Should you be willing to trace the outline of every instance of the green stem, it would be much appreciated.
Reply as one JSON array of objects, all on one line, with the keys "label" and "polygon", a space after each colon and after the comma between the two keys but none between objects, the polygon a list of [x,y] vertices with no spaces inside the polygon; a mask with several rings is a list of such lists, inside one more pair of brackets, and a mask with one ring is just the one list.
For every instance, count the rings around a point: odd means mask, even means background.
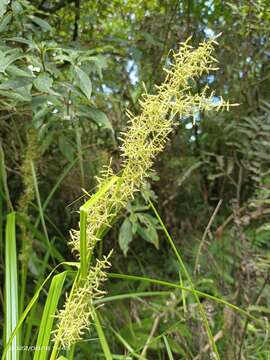
[{"label": "green stem", "polygon": [[141,281],[159,285],[183,290],[198,296],[209,299],[218,303],[225,305],[243,315],[248,317],[252,320],[262,325],[264,325],[264,323],[259,319],[251,315],[251,314],[244,310],[218,297],[208,294],[204,292],[186,287],[173,283],[162,280],[139,276],[114,273],[108,273],[108,278],[121,279],[129,280],[134,281]]}]

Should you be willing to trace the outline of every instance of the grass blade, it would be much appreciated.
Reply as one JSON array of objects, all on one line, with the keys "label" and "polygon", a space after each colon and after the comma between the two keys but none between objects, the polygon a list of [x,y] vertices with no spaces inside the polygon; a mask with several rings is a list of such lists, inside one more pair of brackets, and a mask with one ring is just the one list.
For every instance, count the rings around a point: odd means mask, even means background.
[{"label": "grass blade", "polygon": [[14,329],[7,343],[6,344],[4,351],[2,355],[2,360],[6,359],[8,352],[10,346],[13,340],[17,335],[25,319],[33,307],[36,302],[38,298],[40,293],[44,286],[51,277],[58,267],[65,265],[79,267],[79,263],[75,262],[65,262],[58,264],[49,274],[35,293],[31,300],[29,302],[23,313],[20,317],[15,328]]},{"label": "grass blade", "polygon": [[47,299],[45,305],[39,329],[38,339],[37,340],[35,353],[34,360],[44,360],[47,358],[50,339],[54,320],[54,316],[57,308],[58,303],[62,290],[67,273],[67,271],[66,271],[54,276],[51,283]]},{"label": "grass blade", "polygon": [[141,297],[145,297],[164,296],[168,296],[173,293],[170,291],[149,291],[147,292],[141,292],[127,293],[110,296],[106,296],[101,298],[102,299],[94,300],[93,303],[94,305],[103,304],[109,302],[122,300],[129,299],[137,299]]},{"label": "grass blade", "polygon": [[[15,213],[13,212],[7,215],[6,229],[5,238],[5,344],[7,344],[12,335],[13,330],[15,329],[18,321],[18,290],[17,267],[16,242],[15,215]],[[17,334],[13,339],[7,355],[7,360],[19,360],[19,353],[18,349],[19,343],[19,335]]]},{"label": "grass blade", "polygon": [[240,308],[235,305],[230,303],[223,299],[209,294],[201,291],[189,288],[170,282],[162,280],[150,278],[142,276],[130,275],[114,273],[108,273],[108,278],[121,279],[132,281],[141,281],[163,286],[184,290],[186,292],[192,293],[194,295],[200,296],[224,305],[241,314],[247,317],[256,322],[262,326],[264,326],[264,322],[250,314],[250,313]]},{"label": "grass blade", "polygon": [[167,339],[165,335],[164,334],[163,338],[166,348],[169,360],[174,360],[173,357],[171,349]]},{"label": "grass blade", "polygon": [[[23,330],[23,333],[24,337],[20,339],[22,343],[27,346],[28,345],[30,346],[33,341],[33,327],[35,323],[37,309],[38,307],[38,303],[36,302],[33,306],[28,316],[27,321]],[[44,258],[41,269],[41,274],[45,274],[46,273],[46,269],[48,265],[49,253],[49,251],[47,251],[44,257]],[[36,285],[34,293],[35,293],[42,283],[44,279],[41,277]],[[27,352],[25,351],[22,356],[22,360],[27,360]]]},{"label": "grass blade", "polygon": [[[132,356],[141,360],[147,360],[146,358],[141,356],[142,355],[137,354],[128,342],[116,331],[112,328],[112,330],[116,337],[119,341],[129,352]],[[126,357],[125,358],[126,360]]]},{"label": "grass blade", "polygon": [[94,321],[95,325],[99,338],[101,346],[103,350],[104,355],[106,360],[112,360],[113,358],[108,344],[104,333],[98,316],[97,312],[95,312]]},{"label": "grass blade", "polygon": [[[184,290],[180,290],[182,291],[182,296],[183,308],[185,314],[187,311],[186,300],[186,296]],[[184,286],[182,276],[180,271],[179,270],[180,286],[182,287]]]}]

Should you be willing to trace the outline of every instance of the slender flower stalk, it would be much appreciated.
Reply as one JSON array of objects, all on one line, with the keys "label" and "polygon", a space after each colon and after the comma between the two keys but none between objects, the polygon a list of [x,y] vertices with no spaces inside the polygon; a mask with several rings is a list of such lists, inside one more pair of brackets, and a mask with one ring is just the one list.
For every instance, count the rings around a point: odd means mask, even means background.
[{"label": "slender flower stalk", "polygon": [[[97,194],[93,195],[93,199],[98,193],[103,195],[94,199],[94,205],[89,208],[87,216],[87,242],[88,258],[90,259],[97,242],[102,238],[104,229],[110,226],[113,219],[141,187],[142,183],[150,173],[156,156],[163,150],[169,135],[180,120],[201,111],[218,110],[230,107],[221,97],[217,105],[213,100],[213,92],[207,95],[209,91],[207,86],[199,93],[193,93],[192,86],[196,78],[218,68],[213,66],[217,61],[212,55],[216,43],[215,39],[201,43],[197,49],[193,49],[188,40],[180,46],[179,52],[172,53],[172,63],[168,69],[164,69],[167,74],[164,83],[156,87],[157,91],[155,95],[144,94],[140,102],[141,108],[141,114],[136,116],[129,112],[126,114],[129,118],[129,130],[123,134],[121,150],[123,159],[121,176],[105,191],[101,190],[115,177],[110,166],[105,170],[100,179]],[[97,261],[99,267],[96,271],[90,266],[89,275],[84,281],[79,277],[75,289],[68,298],[64,308],[59,314],[59,323],[56,332],[56,339],[60,340],[64,346],[69,346],[78,340],[89,326],[92,313],[92,302],[99,285],[105,278],[103,270],[101,272],[100,266],[105,269],[108,263],[106,258],[103,266]],[[79,255],[80,247],[80,232],[72,229],[71,236],[71,245],[74,251]]]}]

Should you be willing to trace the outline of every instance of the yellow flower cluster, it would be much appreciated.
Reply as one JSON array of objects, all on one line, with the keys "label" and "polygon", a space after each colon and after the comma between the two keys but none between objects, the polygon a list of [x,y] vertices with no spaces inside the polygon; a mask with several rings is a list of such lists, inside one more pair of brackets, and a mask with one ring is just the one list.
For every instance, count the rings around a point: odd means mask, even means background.
[{"label": "yellow flower cluster", "polygon": [[94,308],[93,301],[106,293],[100,290],[100,284],[106,280],[107,278],[105,270],[112,266],[108,260],[111,254],[103,258],[103,260],[97,260],[95,266],[91,266],[87,277],[83,283],[77,285],[73,290],[72,296],[67,298],[64,308],[59,313],[57,317],[59,320],[56,330],[54,331],[55,335],[54,341],[59,341],[64,348],[69,348],[72,344],[81,339],[86,329],[89,328],[90,322],[94,315]]}]

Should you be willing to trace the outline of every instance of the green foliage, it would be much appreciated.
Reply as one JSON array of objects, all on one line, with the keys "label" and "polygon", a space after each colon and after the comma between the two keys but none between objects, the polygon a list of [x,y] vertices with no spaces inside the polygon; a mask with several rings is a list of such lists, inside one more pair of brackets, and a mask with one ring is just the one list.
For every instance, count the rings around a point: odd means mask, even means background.
[{"label": "green foliage", "polygon": [[119,245],[125,256],[126,256],[132,242],[134,238],[138,237],[148,242],[153,244],[159,250],[159,238],[158,231],[160,227],[156,218],[152,216],[149,212],[149,205],[147,205],[149,197],[155,199],[155,195],[147,182],[141,190],[142,197],[136,198],[132,201],[127,204],[126,209],[128,213],[121,225],[119,229],[118,239]]},{"label": "green foliage", "polygon": [[53,328],[53,324],[56,311],[58,303],[63,287],[66,276],[66,271],[53,277],[48,294],[47,300],[43,311],[36,345],[36,348],[41,350],[35,351],[34,360],[42,360],[47,358],[48,353],[48,349],[50,341],[51,332]]},{"label": "green foliage", "polygon": [[[52,342],[51,329],[56,330],[57,322],[53,318],[64,305],[66,293],[72,293],[81,269],[85,279],[90,259],[100,258],[113,247],[112,268],[104,287],[108,293],[93,300],[97,316],[81,340],[68,351],[62,349],[58,359],[209,359],[215,357],[212,350],[215,342],[220,358],[227,360],[252,359],[268,359],[269,353],[269,199],[269,74],[270,24],[269,1],[263,0],[234,2],[214,1],[143,0],[138,3],[130,0],[94,1],[2,0],[0,7],[0,258],[5,267],[0,269],[1,276],[5,281],[1,299],[5,308],[0,312],[3,358],[56,358],[57,346]],[[112,190],[127,192],[118,181],[123,175],[121,149],[123,133],[127,131],[130,116],[127,109],[139,120],[141,93],[156,94],[165,77],[162,68],[169,69],[173,62],[173,51],[192,34],[190,43],[193,47],[222,32],[216,54],[220,68],[212,74],[206,74],[186,84],[190,95],[201,93],[207,85],[212,101],[218,108],[221,95],[240,105],[227,112],[213,114],[198,106],[183,116],[175,116],[172,139],[154,165],[158,178],[153,173],[126,203],[124,211],[113,210],[114,218],[96,234],[99,240],[88,257],[87,225],[95,212],[79,220],[78,211],[92,192],[110,198]],[[78,221],[86,236],[73,254],[68,247],[69,229],[78,227]],[[115,182],[101,191],[97,177],[112,158],[110,171],[116,174]],[[133,134],[134,141],[125,153],[129,155],[134,180],[139,168],[134,166],[137,134]],[[167,227],[161,225],[149,203],[150,198]],[[159,110],[156,104],[143,126],[150,123]],[[49,346],[50,351],[30,351],[30,346]],[[94,209],[101,204],[98,197],[89,208]],[[181,85],[173,95],[178,99],[181,93]],[[140,160],[147,157],[146,149],[140,154]],[[18,352],[11,351],[15,343],[20,347]],[[173,255],[181,258],[184,269]]]}]

